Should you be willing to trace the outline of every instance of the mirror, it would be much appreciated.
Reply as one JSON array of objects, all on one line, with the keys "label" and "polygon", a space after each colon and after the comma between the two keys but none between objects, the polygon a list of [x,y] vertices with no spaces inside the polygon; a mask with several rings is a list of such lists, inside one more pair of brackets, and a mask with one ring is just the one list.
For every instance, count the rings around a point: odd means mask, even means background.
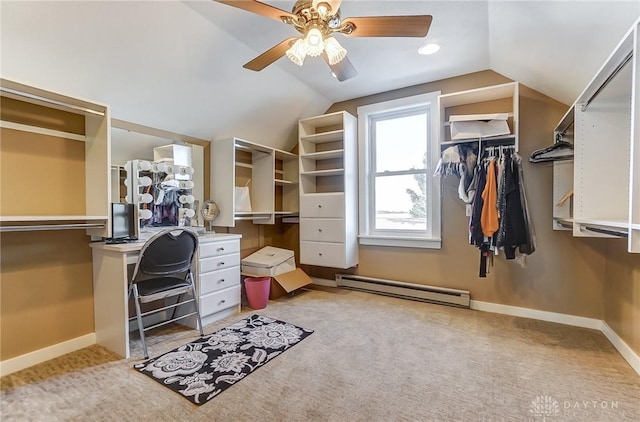
[{"label": "mirror", "polygon": [[216,203],[212,200],[208,200],[204,202],[204,203],[201,209],[201,214],[205,222],[208,222],[209,231],[214,232],[212,228],[214,220],[218,217],[219,213],[219,209]]},{"label": "mirror", "polygon": [[127,161],[135,159],[153,161],[154,157],[154,148],[174,144],[189,145],[191,149],[192,165],[194,172],[191,178],[194,183],[191,194],[198,203],[202,204],[204,200],[205,185],[204,180],[205,171],[204,166],[204,145],[207,141],[189,137],[182,135],[151,128],[113,119],[111,131],[111,157],[112,179],[111,197],[112,202],[121,202],[124,197],[125,188],[122,184],[124,172],[124,166]]}]

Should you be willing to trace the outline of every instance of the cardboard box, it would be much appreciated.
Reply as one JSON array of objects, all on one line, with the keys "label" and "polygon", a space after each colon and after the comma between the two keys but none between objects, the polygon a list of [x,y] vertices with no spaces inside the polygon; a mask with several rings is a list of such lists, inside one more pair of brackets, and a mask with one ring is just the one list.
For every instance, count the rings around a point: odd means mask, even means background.
[{"label": "cardboard box", "polygon": [[241,271],[244,273],[259,276],[273,276],[292,271],[296,269],[294,254],[292,250],[282,249],[270,246],[267,246],[241,260]]},{"label": "cardboard box", "polygon": [[507,123],[508,113],[498,113],[494,114],[462,115],[454,116],[450,116],[450,122],[451,140],[479,138],[510,134],[510,130]]},{"label": "cardboard box", "polygon": [[293,271],[279,274],[272,277],[270,291],[269,299],[276,299],[285,295],[301,287],[311,284],[313,281],[301,268],[297,268]]}]

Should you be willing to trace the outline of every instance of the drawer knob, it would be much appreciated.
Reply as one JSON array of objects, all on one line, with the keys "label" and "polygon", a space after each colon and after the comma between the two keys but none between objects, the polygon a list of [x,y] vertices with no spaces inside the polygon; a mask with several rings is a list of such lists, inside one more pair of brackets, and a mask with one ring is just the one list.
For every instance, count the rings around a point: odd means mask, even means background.
[{"label": "drawer knob", "polygon": [[320,256],[322,256],[322,253],[317,254]]},{"label": "drawer knob", "polygon": [[322,232],[322,229],[318,229],[319,232]]},{"label": "drawer knob", "polygon": [[223,299],[222,299],[220,302],[220,304],[223,304],[227,301]]},{"label": "drawer knob", "polygon": [[219,251],[224,251],[225,250],[224,247],[220,247],[216,250]]},{"label": "drawer knob", "polygon": [[322,208],[322,204],[321,206],[319,203],[318,208]]},{"label": "drawer knob", "polygon": [[222,261],[218,263],[218,266],[221,266],[226,264]]},{"label": "drawer knob", "polygon": [[218,280],[218,283],[222,283],[226,280],[225,279],[222,279]]}]

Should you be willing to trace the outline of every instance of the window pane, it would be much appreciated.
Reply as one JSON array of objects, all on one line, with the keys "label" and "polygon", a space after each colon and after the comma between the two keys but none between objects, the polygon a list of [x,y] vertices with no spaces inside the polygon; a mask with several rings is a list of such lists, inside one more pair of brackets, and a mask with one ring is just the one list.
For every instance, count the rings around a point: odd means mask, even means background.
[{"label": "window pane", "polygon": [[376,172],[393,171],[411,169],[424,169],[426,165],[427,137],[427,119],[426,112],[418,114],[389,118],[385,118],[375,121],[375,140]]},{"label": "window pane", "polygon": [[387,176],[380,176],[375,178],[375,230],[400,230],[427,231],[426,204],[426,173],[413,175]]}]

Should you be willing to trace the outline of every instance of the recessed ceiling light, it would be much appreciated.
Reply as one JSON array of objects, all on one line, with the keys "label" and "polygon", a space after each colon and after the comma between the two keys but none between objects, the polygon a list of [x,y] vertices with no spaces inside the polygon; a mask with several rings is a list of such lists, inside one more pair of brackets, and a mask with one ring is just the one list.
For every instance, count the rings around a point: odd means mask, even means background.
[{"label": "recessed ceiling light", "polygon": [[421,55],[428,55],[433,54],[440,50],[440,46],[437,44],[428,44],[419,48],[418,53]]}]

